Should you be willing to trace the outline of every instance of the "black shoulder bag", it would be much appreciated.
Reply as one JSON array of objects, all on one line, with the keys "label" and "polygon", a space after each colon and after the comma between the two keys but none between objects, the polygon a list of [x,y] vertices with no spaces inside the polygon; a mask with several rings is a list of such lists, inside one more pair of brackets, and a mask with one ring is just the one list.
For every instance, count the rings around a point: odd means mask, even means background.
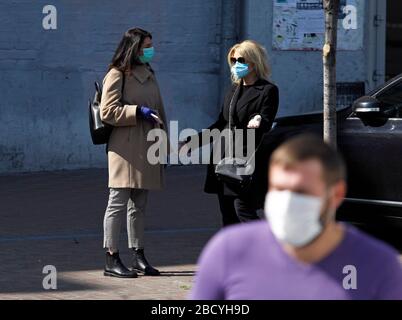
[{"label": "black shoulder bag", "polygon": [[[253,174],[255,169],[255,162],[252,161],[255,156],[255,154],[261,144],[262,140],[261,141],[249,159],[236,158],[232,156],[226,157],[219,161],[215,168],[215,173],[218,179],[227,185],[230,189],[235,190],[238,192],[245,192],[250,185],[253,178]],[[229,107],[229,150],[232,150],[231,153],[233,156],[232,144],[232,140],[233,134],[232,130],[233,112],[232,113],[233,106],[233,102],[236,95],[241,86],[240,84],[236,90],[231,99]],[[236,129],[235,125],[233,129]]]},{"label": "black shoulder bag", "polygon": [[[113,129],[113,126],[102,121],[100,115],[100,106],[101,102],[102,90],[99,83],[95,81],[95,94],[93,100],[89,99],[89,106],[88,104],[89,112],[89,124],[90,132],[93,144],[96,145],[107,144],[109,140],[111,133]],[[123,71],[123,78],[122,87],[121,91],[123,96],[125,82],[125,75]]]}]

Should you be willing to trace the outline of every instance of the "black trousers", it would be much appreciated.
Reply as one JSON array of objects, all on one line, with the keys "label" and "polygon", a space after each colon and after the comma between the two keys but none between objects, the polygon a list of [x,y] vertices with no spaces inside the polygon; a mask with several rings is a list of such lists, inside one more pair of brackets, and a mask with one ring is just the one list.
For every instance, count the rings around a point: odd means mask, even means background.
[{"label": "black trousers", "polygon": [[222,223],[224,227],[230,225],[242,222],[246,222],[259,219],[256,209],[253,206],[247,199],[237,196],[225,195],[222,193],[218,193],[218,198],[221,212],[222,216]]}]

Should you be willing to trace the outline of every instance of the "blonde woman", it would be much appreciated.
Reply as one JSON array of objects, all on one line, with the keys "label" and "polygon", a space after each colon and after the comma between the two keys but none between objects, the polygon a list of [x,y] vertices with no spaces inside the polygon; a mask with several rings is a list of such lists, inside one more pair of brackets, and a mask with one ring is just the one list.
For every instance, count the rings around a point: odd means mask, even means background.
[{"label": "blonde woman", "polygon": [[[268,80],[270,73],[266,51],[258,42],[247,40],[233,46],[228,53],[228,62],[231,68],[232,84],[225,97],[222,109],[216,122],[207,129],[219,129],[221,132],[229,127],[229,108],[232,113],[232,119],[231,126],[244,131],[242,137],[247,137],[247,130],[255,130],[255,147],[259,144],[264,134],[270,130],[278,109],[279,97],[277,86]],[[218,196],[222,218],[223,226],[258,219],[256,211],[259,207],[256,195],[264,191],[264,185],[267,179],[264,168],[259,167],[257,160],[254,174],[255,178],[246,192],[237,192],[217,179],[215,172],[215,165],[211,159],[207,172],[207,176],[204,191],[208,193],[214,193]],[[244,155],[248,154],[246,139],[240,142]],[[238,141],[234,143],[237,149]],[[202,139],[201,132],[198,138]],[[222,154],[222,158],[226,155]]]}]

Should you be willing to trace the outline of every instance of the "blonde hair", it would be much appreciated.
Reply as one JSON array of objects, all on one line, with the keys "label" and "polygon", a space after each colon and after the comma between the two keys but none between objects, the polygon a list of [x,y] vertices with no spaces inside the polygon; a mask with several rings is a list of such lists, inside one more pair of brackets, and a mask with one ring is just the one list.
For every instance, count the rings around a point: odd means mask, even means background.
[{"label": "blonde hair", "polygon": [[[268,61],[268,56],[265,48],[261,45],[255,41],[251,40],[246,40],[233,46],[229,51],[227,59],[228,61],[229,67],[231,67],[231,60],[236,50],[248,62],[253,64],[258,78],[266,79],[267,80],[271,73],[271,70]],[[232,80],[234,83],[238,83],[241,81],[239,79],[235,79],[232,74]]]}]

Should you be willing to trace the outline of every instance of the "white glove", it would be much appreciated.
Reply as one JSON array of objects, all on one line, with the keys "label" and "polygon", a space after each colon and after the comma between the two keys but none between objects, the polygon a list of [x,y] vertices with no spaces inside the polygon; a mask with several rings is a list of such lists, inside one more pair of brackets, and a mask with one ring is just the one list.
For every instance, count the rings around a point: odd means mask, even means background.
[{"label": "white glove", "polygon": [[257,115],[253,117],[249,122],[247,126],[247,128],[259,128],[262,118],[260,115]]}]

